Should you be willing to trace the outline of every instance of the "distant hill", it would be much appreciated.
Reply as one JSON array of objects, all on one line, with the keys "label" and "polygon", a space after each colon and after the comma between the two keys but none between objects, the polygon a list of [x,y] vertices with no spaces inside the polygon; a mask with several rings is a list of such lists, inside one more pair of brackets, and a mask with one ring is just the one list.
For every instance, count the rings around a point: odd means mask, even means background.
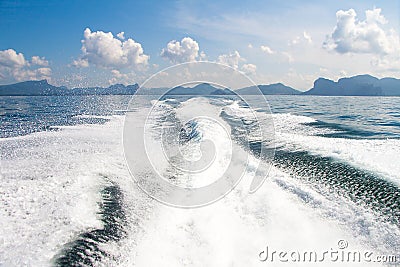
[{"label": "distant hill", "polygon": [[211,95],[235,95],[232,91],[226,88],[224,89],[220,89],[211,85],[207,83],[202,83],[193,87],[189,87],[179,86],[172,88],[141,88],[136,94],[143,95],[148,95],[165,96],[164,98],[168,96],[174,96],[178,95],[185,96],[199,96],[204,95],[202,96]]},{"label": "distant hill", "polygon": [[203,83],[197,85],[193,87],[186,87],[180,86],[172,88],[173,89],[161,88],[145,89],[139,94],[150,94],[153,92],[161,95],[165,93],[165,94],[169,96],[178,95],[233,95],[237,94],[242,95],[255,95],[260,93],[267,95],[296,95],[301,93],[301,92],[290,87],[286,86],[282,84],[261,85],[249,87],[244,88],[233,91],[227,88],[222,89],[213,86],[207,83]]},{"label": "distant hill", "polygon": [[295,95],[302,94],[300,93],[302,92],[292,88],[281,83],[275,83],[277,84],[263,85],[253,86],[240,89],[236,90],[235,92],[241,95],[252,95],[259,94],[259,91],[257,90],[257,86],[263,95]]},{"label": "distant hill", "polygon": [[63,86],[59,87],[48,84],[47,80],[43,80],[39,81],[30,81],[22,82],[14,84],[0,86],[0,96],[44,96],[67,95],[131,95],[135,93],[138,87],[137,84],[125,86],[121,84],[116,84],[106,88],[99,87],[83,88],[77,88],[69,89]]},{"label": "distant hill", "polygon": [[393,78],[387,78],[379,79],[370,75],[360,75],[352,77],[339,79],[337,82],[324,78],[320,78],[315,81],[313,88],[307,91],[302,94],[309,95],[337,96],[400,96],[400,80]]},{"label": "distant hill", "polygon": [[175,87],[170,90],[165,94],[169,95],[225,95],[234,94],[228,89],[220,89],[211,85],[207,83],[202,83],[192,87],[183,87],[181,86]]},{"label": "distant hill", "polygon": [[[167,88],[142,88],[138,93],[144,95],[163,95],[167,96],[180,95],[232,95],[236,94],[243,95],[257,95],[260,91],[264,95],[311,95],[334,96],[400,96],[400,79],[390,78],[385,78],[379,79],[370,75],[359,75],[352,77],[339,79],[337,82],[323,78],[318,78],[314,83],[313,88],[305,92],[300,91],[280,83],[254,86],[243,88],[233,91],[227,88],[218,88],[207,83],[202,83],[192,87],[177,86],[171,89]],[[41,95],[45,96],[52,95],[131,95],[135,94],[139,87],[137,84],[131,85],[116,84],[105,88],[101,87],[79,88],[69,89],[63,86],[59,87],[48,84],[47,80],[29,81],[8,85],[0,85],[0,96],[28,96]]]},{"label": "distant hill", "polygon": [[379,80],[379,84],[381,87],[383,91],[384,95],[391,96],[400,96],[400,79],[390,78],[383,78]]},{"label": "distant hill", "polygon": [[0,86],[0,95],[9,95],[13,96],[23,95],[27,96],[36,95],[46,95],[59,94],[66,89],[63,88],[54,86],[47,83],[47,80],[42,80],[40,81],[27,81],[14,84]]}]

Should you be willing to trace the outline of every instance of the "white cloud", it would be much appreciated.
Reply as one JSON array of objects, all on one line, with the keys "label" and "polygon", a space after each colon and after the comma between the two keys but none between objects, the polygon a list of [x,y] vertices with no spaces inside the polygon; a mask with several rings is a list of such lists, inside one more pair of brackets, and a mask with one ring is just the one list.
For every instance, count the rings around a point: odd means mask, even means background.
[{"label": "white cloud", "polygon": [[111,73],[112,77],[108,80],[109,84],[114,84],[119,83],[128,84],[128,81],[131,80],[128,74],[121,73],[119,70],[111,70]]},{"label": "white cloud", "polygon": [[34,56],[31,58],[31,62],[33,65],[44,66],[48,66],[49,64],[49,63],[44,57]]},{"label": "white cloud", "polygon": [[11,71],[12,77],[17,81],[35,80],[50,79],[50,77],[52,73],[51,69],[46,67],[47,68],[29,69],[21,68],[15,69]]},{"label": "white cloud", "polygon": [[267,54],[272,55],[270,54],[275,54],[275,50],[274,52],[270,47],[266,46],[261,46],[261,48],[260,46],[261,50]]},{"label": "white cloud", "polygon": [[374,56],[370,62],[372,67],[373,67],[379,72],[387,73],[387,76],[395,76],[397,77],[400,70],[400,55],[396,55],[392,56]]},{"label": "white cloud", "polygon": [[381,8],[374,8],[374,9],[366,11],[366,20],[361,20],[357,19],[357,14],[353,8],[346,11],[340,10],[336,13],[337,23],[332,34],[328,36],[323,45],[324,48],[328,50],[333,50],[339,53],[368,53],[380,55],[387,55],[395,52],[399,52],[399,36],[392,30],[386,31],[383,26],[389,22],[385,18],[381,13]]},{"label": "white cloud", "polygon": [[89,65],[89,63],[87,59],[79,58],[81,59],[73,60],[73,61],[71,65],[75,67],[81,68],[88,67]]},{"label": "white cloud", "polygon": [[199,58],[200,56],[200,60],[206,60],[207,58],[207,57],[204,51],[201,51],[200,54]]},{"label": "white cloud", "polygon": [[[199,55],[199,45],[196,41],[189,37],[185,37],[180,41],[173,40],[168,43],[166,48],[163,48],[160,55],[164,58],[174,63],[187,62],[191,62],[196,61]],[[204,51],[202,52],[200,57],[205,57]]]},{"label": "white cloud", "polygon": [[[33,56],[31,62],[27,61],[22,53],[18,53],[12,49],[8,49],[6,50],[0,51],[0,81],[12,82],[19,81],[32,80],[49,79],[51,75],[51,69],[43,66],[48,66],[48,61],[43,57]],[[32,67],[36,65],[37,66],[42,66],[39,68]]]},{"label": "white cloud", "polygon": [[[73,61],[72,65],[79,67],[86,67],[92,64],[99,67],[108,68],[119,69],[127,67],[137,68],[147,66],[148,62],[149,56],[144,54],[141,44],[134,41],[133,39],[129,38],[125,41],[122,41],[114,37],[111,32],[106,33],[102,31],[93,32],[87,27],[84,32],[84,38],[82,41],[82,56],[77,60]],[[118,37],[124,37],[122,32]]]},{"label": "white cloud", "polygon": [[252,64],[244,64],[241,69],[242,69],[243,72],[247,75],[252,75],[256,74],[257,67],[255,66],[257,65]]},{"label": "white cloud", "polygon": [[225,54],[218,56],[217,62],[223,64],[228,65],[235,69],[237,69],[240,61],[244,61],[245,59],[241,57],[238,51],[234,51],[234,52],[229,54]]},{"label": "white cloud", "polygon": [[303,33],[303,38],[310,44],[312,44],[313,43],[311,35],[305,31]]},{"label": "white cloud", "polygon": [[253,47],[253,46],[250,42],[248,45],[248,48],[252,49]]},{"label": "white cloud", "polygon": [[302,44],[311,44],[313,43],[311,35],[305,31],[304,30],[302,36],[297,36],[292,40],[289,43],[290,46]]},{"label": "white cloud", "polygon": [[0,66],[11,68],[16,68],[20,67],[25,66],[27,62],[26,62],[23,54],[22,53],[18,53],[14,50],[12,49],[8,49],[6,50],[0,51]]},{"label": "white cloud", "polygon": [[125,38],[124,34],[126,33],[123,32],[121,32],[117,34],[117,36],[120,40],[124,40]]}]

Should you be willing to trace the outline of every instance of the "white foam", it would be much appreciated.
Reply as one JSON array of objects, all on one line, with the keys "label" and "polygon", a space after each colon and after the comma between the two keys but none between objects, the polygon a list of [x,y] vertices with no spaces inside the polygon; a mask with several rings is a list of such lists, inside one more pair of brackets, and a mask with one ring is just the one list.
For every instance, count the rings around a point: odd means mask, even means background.
[{"label": "white foam", "polygon": [[[323,217],[315,207],[305,205],[296,195],[278,185],[278,180],[290,183],[290,177],[275,168],[269,179],[256,194],[249,195],[247,191],[249,183],[242,183],[233,192],[217,203],[200,209],[188,210],[177,209],[159,205],[151,221],[146,226],[145,232],[137,243],[134,254],[122,261],[122,266],[158,266],[162,265],[175,266],[264,266],[272,263],[259,261],[258,254],[267,246],[274,250],[293,251],[317,251],[321,253],[332,248],[337,248],[338,240],[343,239],[350,243],[350,249],[363,251],[367,250],[378,251],[386,248],[378,247],[372,248],[364,237],[354,237],[349,227],[340,224],[339,220]],[[336,266],[337,263],[326,261],[314,266]],[[339,216],[347,211],[344,205],[337,210]],[[274,262],[272,266],[284,266],[289,263]],[[327,202],[322,195],[316,196],[320,202]],[[295,266],[309,266],[305,263]],[[359,266],[355,263],[345,266]]]},{"label": "white foam", "polygon": [[[259,261],[258,255],[267,245],[275,250],[292,251],[314,251],[323,252],[332,248],[337,249],[337,241],[344,238],[349,244],[349,248],[353,251],[393,252],[385,243],[387,237],[399,236],[399,232],[389,224],[381,224],[376,222],[372,213],[344,199],[329,195],[322,195],[307,185],[300,182],[281,170],[273,168],[267,181],[255,194],[249,194],[248,189],[254,173],[254,168],[250,168],[248,172],[237,187],[223,199],[213,204],[199,209],[185,210],[157,204],[153,213],[140,235],[135,236],[135,245],[130,254],[122,257],[119,263],[123,266],[158,266],[162,265],[175,266],[263,266],[271,263]],[[337,266],[336,262],[325,261],[319,264],[313,262],[313,266]],[[272,266],[284,266],[289,264],[274,262]],[[254,165],[256,160],[252,156],[249,165]],[[346,263],[346,266],[358,266],[359,264]],[[246,164],[246,160],[242,159],[238,164]],[[303,117],[303,121],[310,121],[307,117]],[[304,263],[295,266],[309,266]],[[363,263],[366,267],[375,265]],[[296,116],[288,115],[288,120]],[[134,242],[125,240],[129,245]]]},{"label": "white foam", "polygon": [[305,125],[302,123],[312,121],[313,119],[307,119],[307,117],[288,114],[274,114],[274,123],[276,127],[276,141],[278,145],[283,145],[290,149],[294,149],[305,150],[317,155],[326,156],[341,160],[360,168],[374,172],[399,185],[400,185],[400,156],[400,140],[396,139],[385,139],[363,140],[339,138],[329,138],[321,136],[315,136],[315,134],[323,134],[325,130]]},{"label": "white foam", "polygon": [[298,115],[287,113],[279,113],[277,114],[271,114],[274,122],[275,130],[278,133],[295,133],[305,135],[311,135],[324,134],[333,133],[334,131],[330,129],[316,128],[306,124],[312,123],[317,121],[310,117]]},{"label": "white foam", "polygon": [[104,125],[82,125],[65,127],[59,132],[42,132],[20,137],[0,139],[2,152],[1,167],[0,204],[1,223],[0,234],[1,238],[0,263],[6,266],[47,266],[54,255],[61,251],[63,245],[68,242],[73,241],[77,234],[92,229],[103,227],[98,214],[99,208],[98,203],[101,199],[100,191],[105,185],[108,179],[130,179],[123,158],[121,141],[123,117],[113,116],[109,122]]},{"label": "white foam", "polygon": [[232,116],[246,120],[253,120],[255,119],[255,115],[253,111],[250,109],[245,107],[241,107],[239,104],[239,101],[230,101],[226,103],[230,104],[226,106],[222,109],[229,115]]},{"label": "white foam", "polygon": [[[211,105],[207,99],[203,98],[196,98],[184,102],[176,111],[177,118],[183,123],[193,120],[196,122],[197,129],[196,130],[201,136],[201,142],[189,142],[182,150],[183,155],[193,156],[197,150],[197,158],[203,158],[203,162],[206,153],[213,153],[214,157],[206,168],[196,173],[193,173],[185,178],[189,179],[185,184],[186,187],[200,187],[205,186],[214,182],[225,173],[231,160],[232,152],[232,141],[230,137],[231,130],[228,124],[219,117],[221,109],[218,107]],[[205,141],[209,141],[213,143],[213,151],[201,151],[201,143]],[[188,160],[189,168],[192,162]]]}]

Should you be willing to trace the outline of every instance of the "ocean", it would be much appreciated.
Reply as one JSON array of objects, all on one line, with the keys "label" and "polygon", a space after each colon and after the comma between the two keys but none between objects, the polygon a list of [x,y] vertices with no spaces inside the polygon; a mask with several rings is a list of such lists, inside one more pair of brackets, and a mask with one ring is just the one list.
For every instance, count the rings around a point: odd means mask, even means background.
[{"label": "ocean", "polygon": [[[306,251],[315,251],[320,257],[324,251],[355,252],[363,255],[368,252],[370,261],[352,262],[327,257],[311,264],[317,266],[399,266],[400,256],[400,97],[266,96],[270,110],[264,108],[264,99],[255,99],[260,106],[252,111],[241,101],[207,97],[173,97],[160,101],[158,108],[148,117],[149,103],[129,107],[130,96],[35,96],[31,97],[0,97],[1,145],[0,226],[0,266],[212,266],[309,266],[310,262],[285,258],[289,261],[267,258],[267,249],[299,255]],[[145,120],[150,124],[146,144],[152,145],[153,140],[162,139],[165,144],[177,144],[184,157],[207,157],[209,151],[216,160],[207,173],[194,173],[174,170],[182,167],[179,160],[156,160],[156,167],[175,185],[198,188],[214,182],[213,177],[233,176],[236,170],[225,166],[233,161],[235,166],[246,166],[242,178],[222,197],[198,208],[184,209],[162,203],[147,194],[150,189],[157,197],[161,189],[152,185],[144,190],[141,184],[131,174],[140,175],[147,170],[138,151],[130,157],[138,172],[130,169],[124,138],[124,121],[129,112],[132,126]],[[250,112],[255,112],[258,118],[273,123],[273,133],[268,140],[258,140],[257,129]],[[249,193],[257,162],[269,161],[265,180],[255,193]],[[201,118],[186,121],[191,115],[203,112],[217,114],[214,119],[226,128],[219,129]],[[260,147],[264,141],[268,141],[270,154],[264,155]],[[232,146],[239,154],[234,157],[226,151]],[[211,140],[212,146],[201,146],[203,140]],[[172,127],[167,131],[159,130],[166,123]],[[168,145],[169,153],[177,153],[172,145]],[[397,262],[388,256],[397,256]]]}]

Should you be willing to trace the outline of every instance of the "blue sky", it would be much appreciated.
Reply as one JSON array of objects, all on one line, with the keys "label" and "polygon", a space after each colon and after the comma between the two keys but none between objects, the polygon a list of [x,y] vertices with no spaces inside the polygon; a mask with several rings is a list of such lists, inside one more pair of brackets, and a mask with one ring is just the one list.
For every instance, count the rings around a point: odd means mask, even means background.
[{"label": "blue sky", "polygon": [[392,76],[400,78],[399,1],[275,1],[74,1],[17,1],[1,0],[0,5],[0,85],[24,80],[45,78],[57,85],[77,86],[106,85],[118,82],[126,84],[139,83],[163,68],[181,62],[201,60],[214,61],[230,65],[244,72],[256,82],[261,84],[281,82],[303,90],[310,88],[317,77],[336,79],[340,77],[368,73],[379,77]]}]

